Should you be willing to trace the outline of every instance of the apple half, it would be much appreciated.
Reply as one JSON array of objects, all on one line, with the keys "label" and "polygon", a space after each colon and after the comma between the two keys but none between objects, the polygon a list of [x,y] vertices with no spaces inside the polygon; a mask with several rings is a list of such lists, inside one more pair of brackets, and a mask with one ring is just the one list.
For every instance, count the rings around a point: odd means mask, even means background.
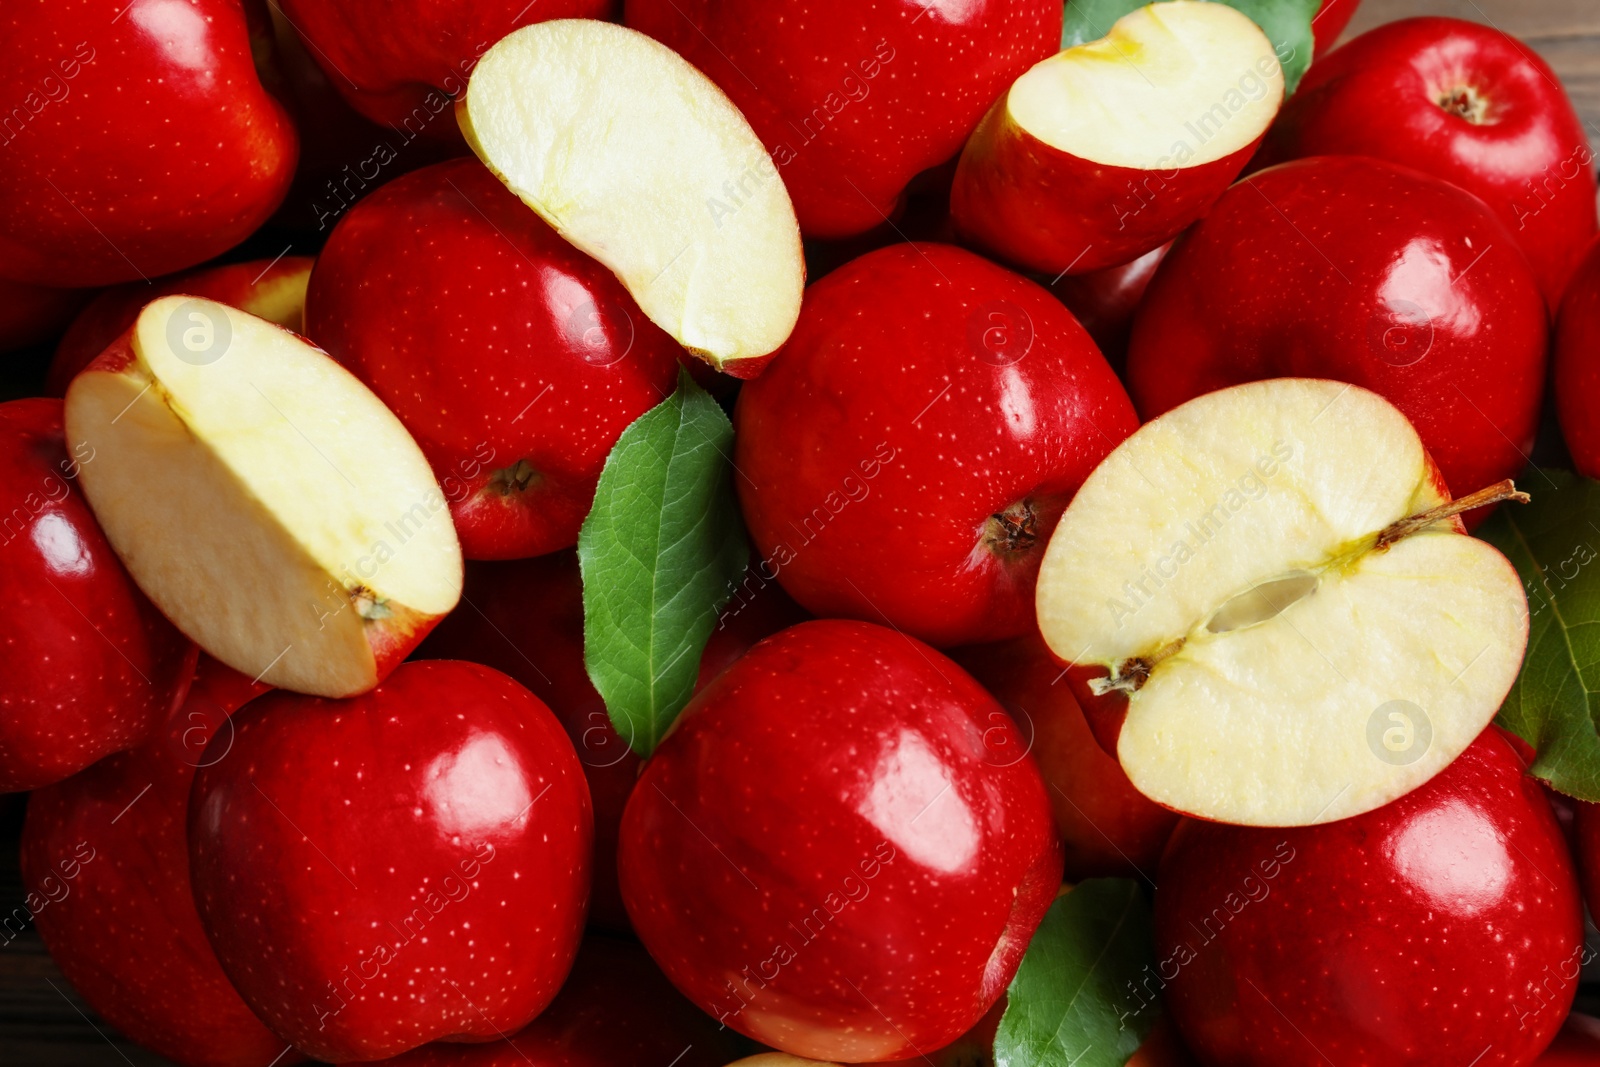
[{"label": "apple half", "polygon": [[952,189],[951,214],[961,236],[1016,264],[1046,273],[1085,273],[1128,262],[1163,245],[1206,212],[1247,163],[1282,104],[1285,83],[1273,44],[1249,17],[1224,3],[1175,0],[1139,8],[1118,20],[1104,38],[1064,50],[1025,72],[987,114],[964,147]]},{"label": "apple half", "polygon": [[214,301],[181,295],[161,298],[145,306],[134,325],[72,381],[65,402],[66,435],[82,462],[81,485],[113,548],[142,590],[173,623],[212,656],[250,678],[311,695],[343,698],[372,689],[459,600],[463,561],[446,501],[419,447],[381,401],[329,356],[283,328]]},{"label": "apple half", "polygon": [[1144,425],[1114,450],[1084,484],[1061,518],[1043,557],[1036,593],[1040,628],[1097,732],[1138,790],[1164,806],[1193,816],[1243,825],[1292,826],[1334,821],[1375,809],[1425,783],[1464,750],[1492,720],[1518,673],[1527,639],[1529,609],[1513,566],[1489,544],[1465,535],[1458,513],[1498,499],[1523,498],[1508,482],[1453,502],[1412,425],[1389,401],[1360,387],[1312,379],[1277,379],[1241,385],[1199,397]]},{"label": "apple half", "polygon": [[754,377],[788,336],[797,320],[805,276],[800,235],[792,203],[776,166],[741,113],[715,84],[672,50],[635,30],[599,21],[566,19],[543,22],[517,30],[492,47],[475,67],[456,114],[467,142],[492,172],[568,241],[612,270],[648,317],[692,353],[733,377]]}]

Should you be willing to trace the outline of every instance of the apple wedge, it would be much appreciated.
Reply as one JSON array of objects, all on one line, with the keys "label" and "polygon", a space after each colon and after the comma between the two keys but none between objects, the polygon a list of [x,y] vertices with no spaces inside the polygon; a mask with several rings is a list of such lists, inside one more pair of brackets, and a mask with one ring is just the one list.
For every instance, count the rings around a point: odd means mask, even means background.
[{"label": "apple wedge", "polygon": [[1064,50],[1023,74],[985,116],[963,151],[952,190],[951,213],[960,234],[1015,264],[1052,274],[1088,272],[1128,262],[1166,243],[1202,215],[1242,170],[1275,117],[1284,96],[1283,73],[1271,42],[1250,18],[1224,3],[1177,0],[1145,6],[1118,19],[1105,38]]},{"label": "apple wedge", "polygon": [[647,316],[693,354],[735,377],[754,377],[788,336],[797,321],[805,268],[795,213],[776,166],[743,116],[716,85],[669,48],[634,30],[603,22],[570,19],[544,22],[512,32],[487,52],[474,70],[456,116],[468,143],[490,169],[567,240],[614,272]]},{"label": "apple wedge", "polygon": [[94,457],[82,465],[81,486],[113,548],[142,590],[170,620],[212,656],[253,679],[311,695],[345,698],[373,688],[459,600],[462,577],[461,553],[445,499],[417,445],[390,411],[348,371],[297,335],[243,312],[200,297],[168,296],[147,305],[131,328],[71,382],[65,405],[66,434],[76,455]]},{"label": "apple wedge", "polygon": [[1457,514],[1493,501],[1521,497],[1508,482],[1453,502],[1411,423],[1385,399],[1360,387],[1313,379],[1275,379],[1208,393],[1146,424],[1113,451],[1084,484],[1061,518],[1042,561],[1037,590],[1038,624],[1101,738],[1139,791],[1166,807],[1202,818],[1244,825],[1293,826],[1334,821],[1375,809],[1425,783],[1464,750],[1491,721],[1516,677],[1528,637],[1527,601],[1515,569],[1493,546],[1465,535]]}]

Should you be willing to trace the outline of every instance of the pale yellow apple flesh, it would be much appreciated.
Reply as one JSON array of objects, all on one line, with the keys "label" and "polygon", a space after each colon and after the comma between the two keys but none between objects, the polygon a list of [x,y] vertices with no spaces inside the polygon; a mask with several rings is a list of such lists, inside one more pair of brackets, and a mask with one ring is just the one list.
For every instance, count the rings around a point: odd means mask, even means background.
[{"label": "pale yellow apple flesh", "polygon": [[147,305],[131,332],[74,379],[65,400],[67,438],[84,456],[80,483],[110,542],[142,590],[183,631],[224,664],[270,684],[314,695],[343,697],[370,690],[460,597],[463,563],[446,502],[422,453],[402,425],[368,389],[324,353],[280,327],[213,301],[173,295]]},{"label": "pale yellow apple flesh", "polygon": [[518,29],[489,50],[475,68],[456,114],[469,146],[511,189],[570,242],[614,271],[647,316],[692,352],[719,368],[768,356],[786,340],[798,316],[805,269],[793,206],[775,165],[743,116],[719,88],[675,52],[635,30],[591,20],[553,20]]},{"label": "pale yellow apple flesh", "polygon": [[1333,382],[1282,379],[1243,385],[1200,397],[1147,424],[1120,445],[1086,481],[1060,521],[1044,556],[1037,588],[1038,623],[1054,654],[1068,662],[1106,673],[1092,686],[1101,699],[1128,699],[1116,755],[1136,787],[1164,806],[1200,817],[1245,825],[1301,825],[1338,820],[1379,807],[1426,782],[1459,754],[1492,720],[1520,668],[1527,637],[1527,604],[1517,572],[1493,546],[1465,535],[1455,519],[1426,524],[1389,543],[1400,522],[1449,500],[1415,430],[1390,403],[1368,390]]}]

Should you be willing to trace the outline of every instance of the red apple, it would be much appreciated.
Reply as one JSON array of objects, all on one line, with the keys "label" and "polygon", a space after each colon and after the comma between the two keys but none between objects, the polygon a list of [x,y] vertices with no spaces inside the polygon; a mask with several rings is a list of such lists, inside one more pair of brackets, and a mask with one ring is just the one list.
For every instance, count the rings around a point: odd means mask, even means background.
[{"label": "red apple", "polygon": [[1515,748],[1492,727],[1436,779],[1389,805],[1347,820],[1299,829],[1244,828],[1194,821],[1181,823],[1164,858],[1155,908],[1159,982],[1178,1029],[1203,1063],[1233,1067],[1376,1063],[1529,1064],[1557,1033],[1575,992],[1583,949],[1583,910],[1570,857],[1540,786]]},{"label": "red apple", "polygon": [[1315,54],[1319,56],[1333,46],[1356,12],[1361,0],[1322,0],[1321,6],[1312,20]]},{"label": "red apple", "polygon": [[97,458],[94,449],[66,450],[60,400],[26,399],[0,404],[0,595],[6,607],[0,618],[0,792],[32,789],[62,780],[106,756],[141,744],[182,701],[193,674],[198,649],[163,617],[134,584],[110,547],[76,483],[82,469]]},{"label": "red apple", "polygon": [[642,942],[678,988],[728,1027],[794,1055],[849,1062],[901,1058],[950,1043],[972,1027],[1003,992],[1060,884],[1061,856],[1043,783],[1031,760],[1011,758],[1023,742],[995,702],[953,662],[914,639],[871,624],[833,620],[802,623],[758,644],[696,696],[644,769],[624,815],[619,863],[624,900]]},{"label": "red apple", "polygon": [[158,276],[195,265],[241,242],[272,214],[289,186],[297,156],[296,134],[282,106],[264,90],[256,72],[244,5],[234,0],[64,0],[60,3],[13,5],[0,20],[0,96],[10,109],[0,122],[0,277],[57,287],[100,285]]},{"label": "red apple", "polygon": [[506,676],[472,663],[405,663],[370,693],[343,702],[279,692],[255,700],[234,719],[231,752],[201,769],[193,785],[188,826],[192,885],[202,922],[227,975],[253,1010],[280,1036],[311,1056],[335,1062],[389,1057],[434,1040],[485,1042],[521,1028],[555,998],[582,939],[593,822],[581,768],[557,720],[543,704]]},{"label": "red apple", "polygon": [[1591,1067],[1600,1061],[1600,1020],[1592,1016],[1574,1013],[1567,1020],[1553,1042],[1534,1063],[1534,1067]]},{"label": "red apple", "polygon": [[[484,664],[511,676],[548,705],[561,721],[581,760],[594,808],[595,850],[589,919],[591,926],[623,934],[631,930],[617,884],[616,861],[619,825],[642,762],[615,732],[602,699],[590,680],[584,664],[582,584],[575,552],[565,551],[528,560],[468,563],[461,605],[444,619],[414,654],[420,659],[457,659]],[[803,619],[805,614],[773,583],[752,572],[725,610],[701,657],[700,689],[757,641]]]},{"label": "red apple", "polygon": [[1024,747],[1015,753],[1018,758],[1030,751],[1049,789],[1056,825],[1064,844],[1066,879],[1074,882],[1093,877],[1140,877],[1150,882],[1179,815],[1150,801],[1133,786],[1115,758],[1099,744],[1069,687],[1065,665],[1057,662],[1037,632],[1000,644],[973,646],[952,652],[953,658],[972,673],[1006,709],[1024,737]]},{"label": "red apple", "polygon": [[1576,470],[1587,478],[1600,478],[1600,418],[1595,417],[1600,408],[1600,239],[1595,240],[1569,283],[1557,320],[1553,360],[1553,394],[1562,432]]},{"label": "red apple", "polygon": [[525,1067],[529,1063],[544,1067],[722,1067],[738,1054],[731,1034],[697,1009],[672,987],[642,948],[631,942],[592,936],[584,941],[571,973],[556,1000],[527,1027],[501,1041],[475,1046],[433,1044],[386,1062],[387,1067]]},{"label": "red apple", "polygon": [[[190,1067],[256,1067],[298,1061],[246,1006],[222,972],[201,925],[190,887],[185,823],[191,783],[201,763],[226,759],[230,749],[228,715],[268,688],[204,657],[185,702],[160,731],[141,747],[108,758],[70,779],[32,794],[21,846],[24,880],[30,891],[43,894],[62,857],[84,859],[67,895],[37,913],[37,927],[53,957],[78,993],[107,1021],[143,1046]],[[206,748],[213,735],[221,738],[215,748]]]},{"label": "red apple", "polygon": [[[841,238],[868,231],[893,214],[907,185],[918,173],[954,157],[989,106],[1019,74],[1059,49],[1063,5],[1052,0],[970,0],[961,4],[887,4],[821,3],[801,9],[764,0],[728,0],[683,4],[673,0],[626,0],[625,22],[670,46],[707,74],[739,107],[765,145],[791,194],[802,231],[810,238]],[[716,209],[733,212],[748,193],[741,175],[731,174]]]},{"label": "red apple", "polygon": [[0,354],[26,349],[52,340],[65,329],[75,313],[90,297],[91,293],[83,290],[60,289],[0,279]]},{"label": "red apple", "polygon": [[607,454],[626,426],[671,393],[683,351],[644,315],[610,270],[566,242],[476,160],[460,158],[405,175],[364,199],[340,221],[317,263],[307,295],[306,332],[386,402],[420,444],[443,488],[467,558],[502,559],[539,555],[575,544]]},{"label": "red apple", "polygon": [[1126,373],[1140,415],[1151,419],[1196,396],[1233,384],[1275,377],[1316,377],[1352,383],[1379,392],[1411,420],[1456,497],[1522,473],[1534,439],[1544,382],[1546,316],[1536,282],[1508,230],[1477,198],[1448,183],[1390,163],[1355,157],[1328,157],[1285,163],[1235,185],[1175,247],[1160,267],[1136,315]]},{"label": "red apple", "polygon": [[1063,51],[1028,70],[991,108],[963,150],[952,190],[950,212],[960,235],[1007,260],[1050,275],[1095,271],[1123,263],[1160,247],[1205,213],[1249,161],[1284,98],[1283,73],[1272,43],[1251,18],[1228,5],[1179,0],[1143,6],[1122,17],[1099,39]]},{"label": "red apple", "polygon": [[450,112],[453,99],[460,96],[475,65],[489,47],[518,27],[557,18],[608,18],[616,0],[463,0],[451,3],[411,0],[283,0],[281,7],[286,20],[296,29],[332,84],[358,112],[411,140],[420,136],[459,145],[460,136]]},{"label": "red apple", "polygon": [[1017,636],[1032,627],[1034,583],[1040,556],[1062,509],[1090,470],[1138,424],[1122,387],[1081,326],[1043,289],[970,253],[937,244],[904,244],[875,251],[830,274],[808,290],[797,330],[763,378],[745,385],[736,409],[735,461],[744,514],[766,569],[812,614],[880,620],[936,645],[954,645]]},{"label": "red apple", "polygon": [[148,282],[130,283],[100,292],[77,316],[58,343],[45,385],[50,395],[62,397],[73,378],[133,325],[144,305],[162,296],[178,294],[211,298],[296,332],[302,332],[306,288],[313,262],[312,257],[286,256],[274,261],[258,260],[202,269]]},{"label": "red apple", "polygon": [[1074,315],[1089,333],[1112,366],[1120,372],[1124,367],[1135,313],[1158,267],[1173,246],[1169,243],[1129,262],[1090,273],[1062,275],[1054,279],[1040,279]]},{"label": "red apple", "polygon": [[1423,17],[1388,23],[1358,36],[1312,66],[1271,132],[1261,158],[1267,163],[1314,155],[1364,155],[1399,163],[1450,181],[1483,199],[1505,223],[1528,258],[1552,313],[1582,252],[1597,230],[1595,159],[1584,125],[1550,67],[1525,45],[1493,27],[1453,18]]}]

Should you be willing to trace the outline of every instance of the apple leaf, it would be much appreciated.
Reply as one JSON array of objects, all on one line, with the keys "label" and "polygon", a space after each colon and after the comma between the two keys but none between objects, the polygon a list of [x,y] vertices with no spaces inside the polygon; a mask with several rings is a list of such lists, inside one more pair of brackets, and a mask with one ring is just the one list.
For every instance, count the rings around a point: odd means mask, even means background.
[{"label": "apple leaf", "polygon": [[[1286,94],[1292,94],[1311,62],[1314,42],[1312,24],[1320,9],[1322,0],[1216,0],[1236,8],[1256,22],[1273,44],[1283,70]],[[1151,0],[1067,0],[1062,37],[1062,49],[1104,38],[1118,19],[1148,4]]]},{"label": "apple leaf", "polygon": [[1501,507],[1476,533],[1500,549],[1516,565],[1528,597],[1529,641],[1522,670],[1495,721],[1531,744],[1538,754],[1531,772],[1564,794],[1600,803],[1600,738],[1595,721],[1600,707],[1600,566],[1593,565],[1600,559],[1600,483],[1562,470],[1533,470],[1527,478],[1531,504]]},{"label": "apple leaf", "polygon": [[670,397],[640,417],[623,432],[604,464],[592,508],[580,531],[578,549],[583,585],[585,666],[619,734],[638,754],[648,757],[693,693],[702,651],[748,559],[748,546],[731,483],[732,424],[717,403],[682,370],[677,389]]},{"label": "apple leaf", "polygon": [[1121,1067],[1137,1049],[1160,1013],[1155,1002],[1134,992],[1145,972],[1155,961],[1151,908],[1137,883],[1124,879],[1093,879],[1082,883],[1056,899],[1035,935],[1008,992],[1008,1002],[995,1037],[995,1067]]}]

